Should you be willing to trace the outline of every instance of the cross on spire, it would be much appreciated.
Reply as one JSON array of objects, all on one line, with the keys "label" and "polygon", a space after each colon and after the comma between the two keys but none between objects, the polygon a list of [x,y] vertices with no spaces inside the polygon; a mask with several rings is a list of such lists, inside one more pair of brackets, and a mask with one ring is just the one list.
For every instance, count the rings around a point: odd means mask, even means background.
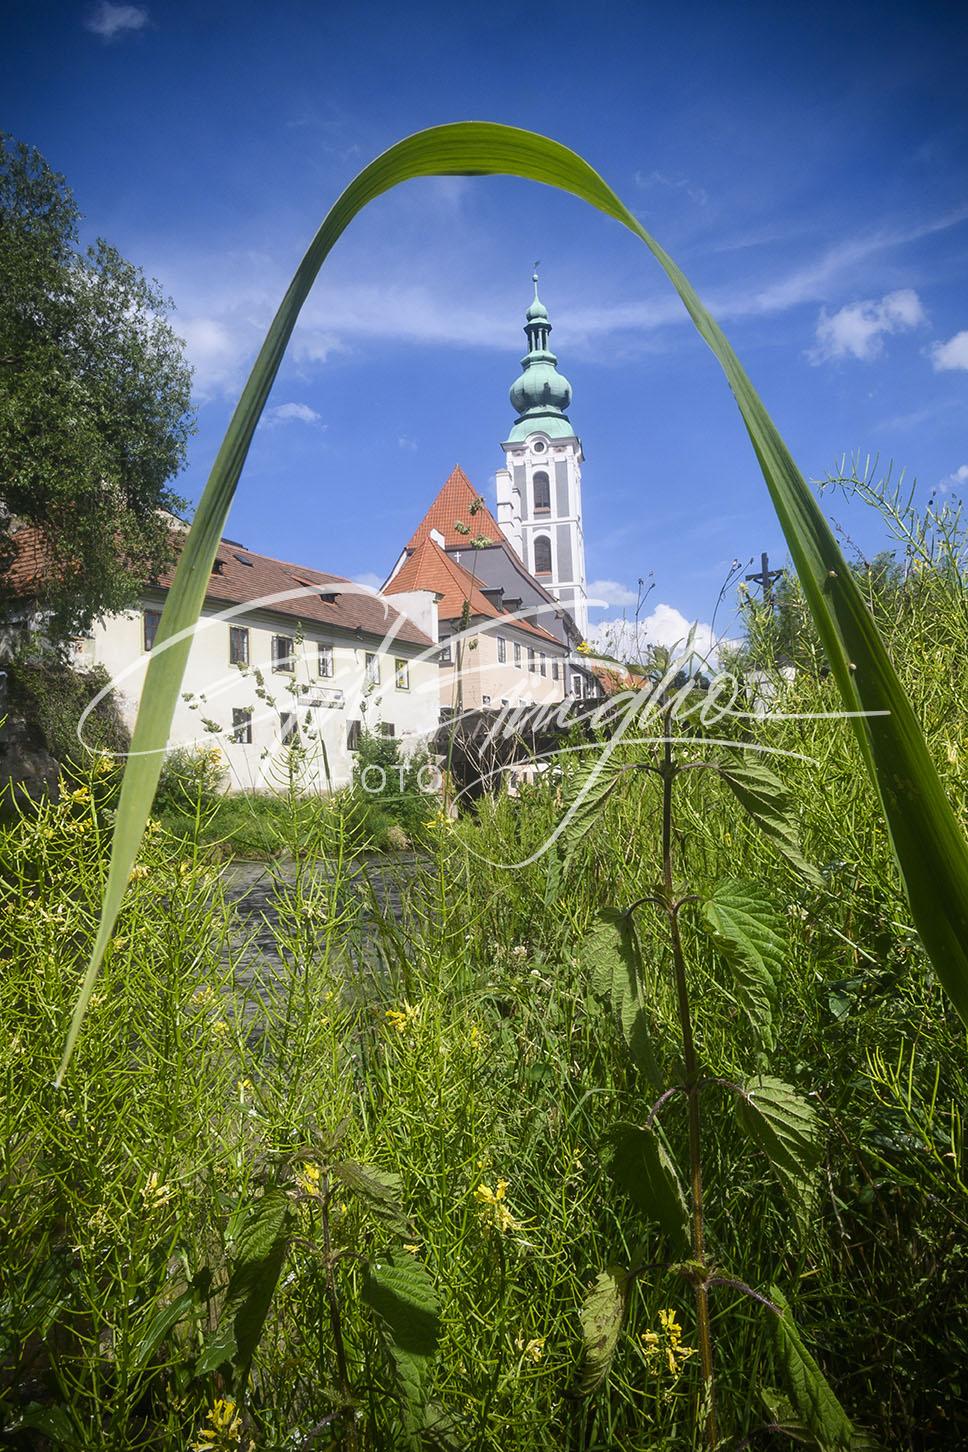
[{"label": "cross on spire", "polygon": [[759,571],[748,574],[744,577],[748,582],[761,584],[763,594],[763,600],[767,605],[772,603],[772,590],[773,582],[784,573],[783,567],[770,571],[768,555],[764,550],[761,554],[761,566]]}]

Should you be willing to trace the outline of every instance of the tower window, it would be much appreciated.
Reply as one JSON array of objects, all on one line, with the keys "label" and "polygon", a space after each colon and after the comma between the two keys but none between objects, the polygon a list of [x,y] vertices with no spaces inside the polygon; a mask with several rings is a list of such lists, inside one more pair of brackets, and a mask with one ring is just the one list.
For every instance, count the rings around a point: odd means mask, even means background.
[{"label": "tower window", "polygon": [[536,575],[550,575],[552,571],[551,541],[547,536],[537,536],[534,541],[534,569]]},{"label": "tower window", "polygon": [[533,490],[534,510],[535,514],[550,514],[551,503],[550,496],[550,483],[548,474],[544,470],[536,472],[533,476]]}]

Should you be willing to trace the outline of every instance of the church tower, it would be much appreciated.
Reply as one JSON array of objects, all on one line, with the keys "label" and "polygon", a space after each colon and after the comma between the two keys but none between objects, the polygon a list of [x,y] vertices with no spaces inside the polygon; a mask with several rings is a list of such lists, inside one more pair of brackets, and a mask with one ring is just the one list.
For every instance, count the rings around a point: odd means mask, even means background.
[{"label": "church tower", "polygon": [[510,401],[518,416],[503,447],[507,465],[496,473],[498,523],[527,569],[570,613],[583,637],[588,629],[587,596],[582,523],[581,482],[582,448],[566,413],[572,398],[571,384],[557,371],[557,359],[548,344],[551,325],[547,310],[538,297],[538,273],[533,274],[534,298],[527,311],[525,328],[529,349],[522,361],[523,372],[510,388]]}]

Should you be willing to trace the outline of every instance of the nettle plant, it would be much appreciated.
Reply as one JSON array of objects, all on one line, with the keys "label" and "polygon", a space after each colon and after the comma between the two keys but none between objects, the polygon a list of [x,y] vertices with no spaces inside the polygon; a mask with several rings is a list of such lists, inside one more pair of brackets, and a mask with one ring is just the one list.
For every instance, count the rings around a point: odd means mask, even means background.
[{"label": "nettle plant", "polygon": [[[761,1292],[739,1278],[743,1267],[720,1266],[708,1250],[704,1195],[703,1108],[713,1094],[731,1099],[739,1128],[754,1148],[764,1154],[800,1228],[806,1229],[813,1208],[822,1147],[818,1114],[803,1094],[769,1070],[775,1043],[774,1014],[787,946],[784,919],[757,882],[727,877],[699,891],[678,878],[676,800],[690,774],[713,775],[738,806],[811,887],[821,885],[821,876],[802,854],[787,789],[753,744],[714,745],[698,735],[672,736],[673,711],[665,709],[664,732],[651,761],[601,761],[572,783],[569,795],[573,809],[565,840],[581,837],[624,780],[645,774],[657,782],[661,797],[661,859],[659,879],[627,906],[602,910],[583,943],[581,958],[595,992],[606,999],[639,1071],[659,1094],[641,1123],[616,1123],[610,1136],[612,1179],[645,1219],[657,1225],[671,1254],[657,1264],[645,1240],[627,1265],[611,1264],[598,1275],[581,1310],[585,1352],[580,1389],[588,1395],[605,1381],[625,1326],[629,1297],[636,1279],[659,1268],[693,1286],[702,1392],[697,1411],[707,1448],[722,1446],[717,1411],[711,1297],[720,1287],[758,1302],[771,1324],[777,1369],[786,1383],[786,1394],[762,1387],[767,1429],[820,1449],[858,1447],[862,1440],[799,1336],[782,1292],[775,1284]],[[704,980],[703,1011],[722,1014],[735,1005],[749,1025],[750,1072],[737,1082],[709,1071],[696,1047],[696,1001],[683,933],[685,914],[729,974],[721,997],[711,997]],[[681,1048],[675,1083],[663,1083],[635,918],[647,909],[658,913],[668,941]],[[664,1124],[677,1099],[684,1103],[688,1130],[687,1162],[678,1165]],[[695,760],[696,747],[709,753]]]}]

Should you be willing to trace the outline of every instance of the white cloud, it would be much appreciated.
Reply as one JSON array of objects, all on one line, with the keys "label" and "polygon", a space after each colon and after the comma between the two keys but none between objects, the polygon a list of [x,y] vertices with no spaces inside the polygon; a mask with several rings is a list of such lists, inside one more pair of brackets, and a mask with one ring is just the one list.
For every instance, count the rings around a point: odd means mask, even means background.
[{"label": "white cloud", "polygon": [[654,169],[648,173],[638,170],[634,174],[635,185],[642,189],[650,189],[656,186],[661,186],[669,189],[682,191],[699,205],[704,206],[708,200],[708,194],[705,189],[692,182],[686,177],[673,177]]},{"label": "white cloud", "polygon": [[296,422],[316,425],[321,423],[321,415],[308,405],[295,402],[288,402],[268,409],[263,416],[260,426],[269,428],[286,425]]},{"label": "white cloud", "polygon": [[149,11],[143,7],[129,4],[114,4],[107,0],[102,1],[85,21],[85,28],[109,42],[121,35],[143,29],[149,22]]},{"label": "white cloud", "polygon": [[177,319],[174,330],[185,342],[189,362],[193,368],[195,392],[205,398],[213,392],[232,387],[238,382],[239,369],[248,347],[241,346],[237,331],[218,318],[208,317],[186,317]]},{"label": "white cloud", "polygon": [[962,330],[946,342],[934,344],[930,351],[935,371],[968,370],[968,330]]},{"label": "white cloud", "polygon": [[925,315],[917,293],[910,289],[902,289],[885,295],[880,301],[866,300],[849,304],[832,314],[822,309],[816,328],[817,346],[808,353],[809,360],[815,364],[841,357],[852,357],[869,362],[883,353],[885,335],[911,330],[925,322]]},{"label": "white cloud", "polygon": [[940,492],[945,493],[959,486],[968,487],[968,464],[963,464],[939,482],[938,488]]},{"label": "white cloud", "polygon": [[589,628],[588,640],[606,653],[623,660],[634,661],[642,658],[651,644],[668,648],[674,655],[684,654],[691,635],[691,650],[700,657],[715,660],[719,641],[714,636],[710,625],[702,622],[689,622],[681,612],[671,605],[659,603],[650,614],[637,621],[623,617],[604,620]]},{"label": "white cloud", "polygon": [[380,589],[383,583],[384,577],[372,572],[363,572],[352,577],[354,583],[376,590]]},{"label": "white cloud", "polygon": [[416,451],[418,447],[416,440],[407,435],[402,435],[398,437],[397,443],[399,448],[406,451]]},{"label": "white cloud", "polygon": [[637,593],[619,582],[607,579],[600,579],[591,582],[588,586],[588,600],[606,606],[615,606],[636,605],[638,598]]}]

